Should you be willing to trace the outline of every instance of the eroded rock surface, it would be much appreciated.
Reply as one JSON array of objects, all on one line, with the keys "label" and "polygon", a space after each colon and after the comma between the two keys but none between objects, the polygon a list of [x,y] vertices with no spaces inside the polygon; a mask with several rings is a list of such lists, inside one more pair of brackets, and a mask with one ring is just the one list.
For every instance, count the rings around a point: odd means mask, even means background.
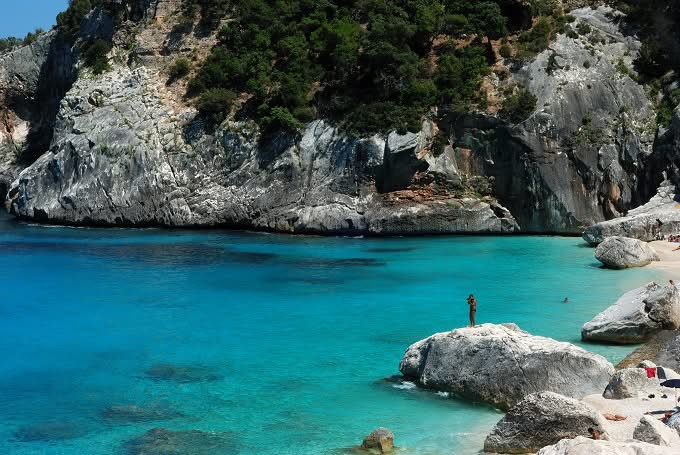
[{"label": "eroded rock surface", "polygon": [[644,368],[626,368],[618,371],[613,375],[603,394],[603,398],[612,399],[641,398],[653,394],[661,396],[664,392],[673,394],[672,390],[664,387],[660,387],[660,382],[658,378],[649,378]]},{"label": "eroded rock surface", "polygon": [[400,370],[404,376],[429,389],[451,392],[463,398],[486,402],[502,409],[508,409],[530,393],[550,391],[577,398],[594,393],[601,393],[614,371],[613,366],[602,357],[570,344],[543,337],[533,336],[512,324],[504,325],[484,324],[474,328],[462,328],[449,332],[439,333],[411,345],[406,351],[400,365]]},{"label": "eroded rock surface", "polygon": [[[450,113],[423,125],[421,132],[350,138],[322,120],[309,123],[299,135],[278,134],[264,139],[250,123],[227,123],[212,131],[195,118],[196,112],[166,86],[163,71],[175,53],[194,48],[200,55],[213,38],[179,37],[167,32],[177,14],[178,2],[147,0],[128,2],[126,19],[143,23],[126,24],[112,34],[116,56],[126,55],[127,40],[133,40],[129,67],[115,64],[113,70],[99,77],[80,78],[61,102],[50,143],[43,146],[44,155],[11,183],[11,211],[18,217],[52,223],[130,226],[226,226],[300,233],[405,234],[480,232],[490,233],[539,232],[577,233],[587,224],[618,216],[636,204],[636,173],[651,150],[654,135],[649,133],[655,114],[642,86],[615,69],[620,59],[629,65],[641,43],[619,31],[617,14],[608,8],[582,8],[573,12],[577,22],[585,22],[592,28],[587,37],[575,39],[561,34],[549,48],[513,73],[511,80],[525,85],[538,98],[537,111],[521,124],[511,125],[490,115]],[[437,129],[451,144],[435,156],[430,146]],[[103,15],[98,23],[83,29],[111,32]],[[151,27],[142,22],[161,16]],[[135,26],[135,38],[124,28]]]},{"label": "eroded rock surface", "polygon": [[619,298],[616,303],[605,310],[583,326],[582,331],[582,339],[589,341],[599,341],[625,344],[629,343],[633,344],[647,341],[655,334],[663,330],[674,330],[680,327],[680,293],[676,287],[670,285],[663,287],[653,282],[628,292]]},{"label": "eroded rock surface", "polygon": [[677,194],[675,185],[669,181],[664,181],[650,201],[643,205],[628,212],[627,216],[595,224],[587,228],[583,234],[583,238],[592,245],[598,245],[608,237],[619,236],[638,239],[647,242],[655,240],[659,237],[680,232],[680,213],[679,202],[680,198]]},{"label": "eroded rock surface", "polygon": [[667,447],[674,447],[680,451],[680,436],[674,429],[670,428],[652,416],[643,416],[640,420],[634,431],[633,437],[637,440],[655,445]]},{"label": "eroded rock surface", "polygon": [[655,361],[662,365],[665,365],[677,371],[680,371],[680,332],[669,343],[663,346],[656,356]]},{"label": "eroded rock surface", "polygon": [[587,428],[594,428],[602,432],[606,431],[607,424],[603,417],[586,404],[575,399],[566,397],[553,392],[542,392],[528,395],[509,410],[502,420],[498,422],[486,439],[484,445],[484,452],[513,454],[534,453],[546,446],[554,444],[563,439],[574,438],[578,436],[588,436]]},{"label": "eroded rock surface", "polygon": [[622,269],[636,267],[642,267],[659,260],[659,256],[650,245],[645,242],[636,239],[614,236],[616,237],[609,237],[599,244],[595,252],[595,256],[598,261],[602,262],[605,267],[615,269]]},{"label": "eroded rock surface", "polygon": [[376,451],[381,454],[393,452],[394,444],[394,434],[387,429],[381,427],[374,430],[367,436],[364,439],[361,446],[363,449]]},{"label": "eroded rock surface", "polygon": [[616,441],[594,440],[582,437],[571,439],[565,439],[552,446],[546,447],[540,450],[537,455],[672,455],[677,454],[676,448],[662,447],[638,441],[634,441],[622,442]]}]

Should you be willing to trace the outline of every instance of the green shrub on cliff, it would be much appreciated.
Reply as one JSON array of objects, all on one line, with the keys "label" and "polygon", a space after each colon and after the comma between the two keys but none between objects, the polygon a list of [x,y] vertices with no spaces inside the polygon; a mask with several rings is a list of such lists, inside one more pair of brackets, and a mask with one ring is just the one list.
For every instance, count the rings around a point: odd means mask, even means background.
[{"label": "green shrub on cliff", "polygon": [[108,58],[108,54],[111,50],[111,45],[109,42],[99,39],[85,43],[81,47],[85,66],[91,69],[94,74],[97,75],[107,71],[110,69]]},{"label": "green shrub on cliff", "polygon": [[224,119],[230,110],[236,97],[234,93],[228,90],[221,88],[211,88],[202,93],[197,102],[197,108],[205,119],[212,123],[219,123],[224,120]]},{"label": "green shrub on cliff", "polygon": [[[469,109],[476,104],[483,105],[484,97],[478,93],[481,79],[493,62],[479,38],[464,46],[455,46],[451,40],[476,35],[498,38],[508,35],[509,23],[503,0],[401,0],[397,1],[369,0],[280,1],[252,0],[213,3],[202,0],[185,0],[185,14],[207,16],[224,25],[219,34],[219,41],[188,83],[188,96],[197,99],[209,89],[219,88],[246,95],[247,102],[237,107],[243,116],[249,116],[264,124],[298,125],[320,116],[330,119],[347,130],[362,133],[396,129],[401,130],[418,129],[424,116],[438,103],[459,109]],[[221,21],[228,14],[229,21]]]},{"label": "green shrub on cliff", "polygon": [[91,10],[100,3],[100,0],[69,0],[69,5],[66,11],[58,14],[56,20],[58,29],[66,38],[73,40],[79,32],[82,21]]},{"label": "green shrub on cliff", "polygon": [[170,67],[168,71],[168,84],[171,84],[176,81],[186,76],[190,73],[191,69],[191,63],[188,59],[181,57],[176,60]]},{"label": "green shrub on cliff", "polygon": [[0,39],[0,52],[3,52],[11,50],[24,44],[24,41],[20,38],[10,37]]},{"label": "green shrub on cliff", "polygon": [[501,117],[506,119],[513,123],[520,123],[527,119],[536,109],[537,98],[525,88],[520,88],[504,100],[500,113]]}]

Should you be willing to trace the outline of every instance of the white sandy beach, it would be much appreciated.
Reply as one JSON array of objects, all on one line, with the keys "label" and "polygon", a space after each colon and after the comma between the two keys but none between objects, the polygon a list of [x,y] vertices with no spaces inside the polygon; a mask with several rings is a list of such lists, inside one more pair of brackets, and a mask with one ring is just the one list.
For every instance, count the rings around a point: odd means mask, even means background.
[{"label": "white sandy beach", "polygon": [[656,268],[663,272],[668,276],[668,279],[675,279],[676,283],[680,283],[680,250],[674,252],[673,250],[678,247],[680,243],[671,242],[665,240],[661,241],[653,241],[650,244],[658,254],[660,261],[653,262],[647,267]]}]

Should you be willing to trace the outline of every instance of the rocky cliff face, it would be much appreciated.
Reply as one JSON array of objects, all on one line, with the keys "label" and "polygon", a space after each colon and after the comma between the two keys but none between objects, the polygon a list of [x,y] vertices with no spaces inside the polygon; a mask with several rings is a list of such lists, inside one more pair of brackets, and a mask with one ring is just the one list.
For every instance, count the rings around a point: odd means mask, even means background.
[{"label": "rocky cliff face", "polygon": [[492,200],[486,202],[471,198],[454,198],[434,182],[422,189],[378,193],[375,182],[394,185],[410,177],[401,174],[417,171],[421,154],[429,139],[427,127],[419,134],[377,136],[363,139],[349,139],[322,121],[310,123],[299,137],[280,135],[265,140],[247,123],[230,123],[209,134],[200,122],[193,122],[191,114],[174,111],[160,100],[159,92],[164,89],[146,68],[131,69],[120,67],[95,80],[79,79],[62,102],[50,151],[21,173],[11,189],[12,210],[17,216],[58,223],[130,225],[159,224],[173,226],[224,225],[291,232],[360,232],[402,234],[422,232],[512,232],[517,226],[508,212]]},{"label": "rocky cliff face", "polygon": [[52,136],[52,129],[60,101],[75,79],[75,75],[70,47],[56,36],[56,32],[50,32],[41,36],[31,45],[21,47],[0,56],[0,194],[5,195],[9,185],[14,179],[21,168],[29,164],[44,152],[49,146]]},{"label": "rocky cliff face", "polygon": [[[591,25],[593,32],[575,39],[560,35],[547,51],[516,69],[512,79],[527,86],[538,98],[538,110],[525,122],[513,126],[484,114],[442,114],[437,122],[425,121],[419,134],[389,134],[358,138],[348,137],[324,121],[310,122],[300,134],[262,137],[252,124],[232,121],[210,131],[181,98],[181,87],[166,86],[165,68],[179,55],[199,53],[212,38],[177,32],[173,24],[179,1],[129,1],[128,19],[113,36],[112,70],[99,77],[80,77],[61,100],[48,143],[27,141],[33,149],[44,153],[14,179],[8,194],[12,213],[19,217],[64,224],[199,226],[221,225],[290,232],[395,234],[478,232],[492,233],[525,232],[578,233],[585,225],[611,218],[640,203],[638,195],[640,169],[656,176],[658,168],[645,168],[645,159],[652,151],[654,113],[642,87],[616,69],[620,59],[629,63],[640,43],[617,30],[615,13],[607,8],[574,10],[577,20]],[[439,156],[432,154],[432,140],[438,129],[452,144]],[[89,19],[89,29],[101,31],[108,20],[101,15]],[[16,63],[0,59],[0,82],[3,67],[14,68]]]},{"label": "rocky cliff face", "polygon": [[522,230],[531,232],[580,233],[584,226],[620,215],[624,211],[637,205],[638,169],[643,166],[643,159],[651,153],[654,139],[654,112],[642,86],[620,71],[619,62],[629,65],[641,44],[633,38],[623,35],[615,24],[617,13],[608,8],[601,7],[597,9],[584,8],[573,11],[577,23],[588,24],[593,31],[573,39],[563,34],[535,59],[518,70],[512,77],[526,87],[538,98],[537,111],[522,124],[508,125],[495,119],[473,115],[462,115],[451,119],[449,125],[454,145],[461,149],[471,149],[475,171],[495,178],[499,200],[514,214]]}]

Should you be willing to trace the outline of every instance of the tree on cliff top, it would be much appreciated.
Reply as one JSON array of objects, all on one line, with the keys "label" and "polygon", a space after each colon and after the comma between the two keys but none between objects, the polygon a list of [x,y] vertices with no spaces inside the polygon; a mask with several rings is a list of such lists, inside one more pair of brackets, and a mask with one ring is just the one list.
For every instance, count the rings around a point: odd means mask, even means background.
[{"label": "tree on cliff top", "polygon": [[[201,0],[185,0],[185,10],[194,16],[199,10],[203,21],[209,13],[211,24],[219,23],[228,10],[229,19],[219,33],[219,42],[198,69],[188,87],[188,95],[197,99],[206,91],[217,88],[245,94],[248,101],[240,108],[241,115],[254,117],[264,126],[268,119],[280,119],[270,124],[296,126],[319,116],[331,119],[348,130],[363,133],[393,129],[404,130],[419,130],[422,118],[432,107],[442,102],[460,109],[470,109],[478,98],[481,76],[490,70],[479,41],[463,46],[470,49],[457,51],[437,43],[455,40],[469,41],[472,36],[501,37],[507,35],[509,19],[503,12],[504,0],[301,0],[236,0],[229,2]],[[436,61],[445,63],[443,69],[437,70]]]}]

